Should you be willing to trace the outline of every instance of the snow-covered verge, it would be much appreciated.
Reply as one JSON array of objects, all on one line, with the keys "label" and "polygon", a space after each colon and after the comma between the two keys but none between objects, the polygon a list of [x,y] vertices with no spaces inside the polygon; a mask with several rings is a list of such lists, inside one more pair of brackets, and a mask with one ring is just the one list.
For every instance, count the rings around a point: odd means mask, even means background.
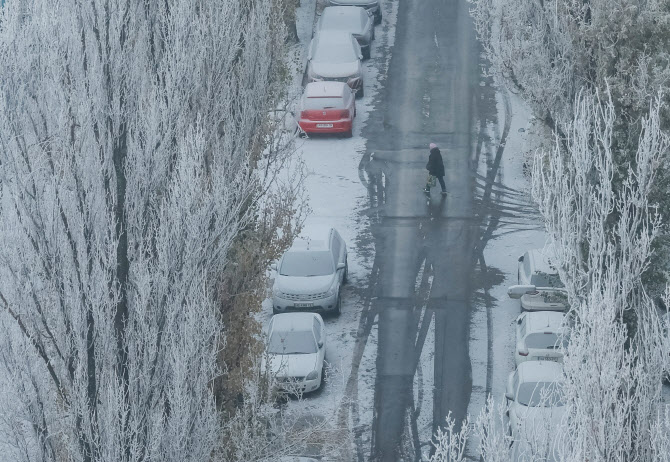
[{"label": "snow-covered verge", "polygon": [[[312,227],[333,226],[340,232],[348,246],[349,280],[343,291],[342,314],[338,317],[325,316],[327,335],[326,361],[328,362],[327,377],[322,389],[299,400],[288,400],[283,412],[302,415],[306,418],[327,419],[340,426],[345,426],[365,443],[369,438],[373,412],[374,377],[376,353],[376,341],[374,335],[369,338],[365,350],[361,351],[354,348],[358,334],[361,313],[369,306],[369,301],[364,298],[374,257],[374,251],[368,218],[364,211],[367,206],[367,190],[360,180],[359,164],[366,150],[366,141],[361,134],[370,113],[375,110],[374,103],[381,86],[379,77],[387,70],[395,35],[395,25],[398,2],[383,2],[384,15],[382,23],[376,27],[375,39],[372,44],[371,59],[364,62],[365,96],[356,101],[357,112],[352,138],[317,136],[298,140],[295,155],[302,162],[307,174],[304,183],[311,212],[305,223],[305,234]],[[306,51],[312,36],[314,22],[324,5],[313,0],[303,0],[297,11],[297,29],[299,41],[288,53],[293,79],[287,95],[295,100],[301,95],[303,74],[306,64]],[[324,457],[324,460],[349,460],[350,455],[338,454],[324,454],[316,447],[312,456]],[[271,302],[268,298],[264,303],[260,321],[266,326],[272,314]],[[349,412],[352,389],[355,389],[357,406],[355,415]]]}]

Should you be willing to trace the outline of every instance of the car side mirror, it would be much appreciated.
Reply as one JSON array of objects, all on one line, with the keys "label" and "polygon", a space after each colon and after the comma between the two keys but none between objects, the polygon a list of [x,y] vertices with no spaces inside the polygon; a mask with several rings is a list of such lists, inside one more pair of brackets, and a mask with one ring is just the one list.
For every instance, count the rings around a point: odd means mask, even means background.
[{"label": "car side mirror", "polygon": [[522,323],[522,319],[518,319],[517,321],[517,325],[521,325]]},{"label": "car side mirror", "polygon": [[514,401],[514,397],[512,393],[508,392],[505,393],[505,398],[510,401]]},{"label": "car side mirror", "polygon": [[318,345],[317,343],[319,349],[323,348],[324,344],[323,340],[322,342],[321,340],[319,343],[318,341]]},{"label": "car side mirror", "polygon": [[276,263],[272,263],[270,266],[271,269],[275,271],[277,271],[278,267]]},{"label": "car side mirror", "polygon": [[518,262],[522,262],[524,261],[524,257],[523,255],[519,257],[518,258]]},{"label": "car side mirror", "polygon": [[346,266],[345,263],[338,263],[337,268],[337,270],[340,270],[345,269]]},{"label": "car side mirror", "polygon": [[360,53],[359,52],[358,57],[361,61],[363,58],[363,57],[362,53]]}]

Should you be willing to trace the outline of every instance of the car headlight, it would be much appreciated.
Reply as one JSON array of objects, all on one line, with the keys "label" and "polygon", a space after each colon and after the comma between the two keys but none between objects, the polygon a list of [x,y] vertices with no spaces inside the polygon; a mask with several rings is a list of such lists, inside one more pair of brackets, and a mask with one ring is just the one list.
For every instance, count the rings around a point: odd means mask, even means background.
[{"label": "car headlight", "polygon": [[277,289],[273,289],[273,294],[278,297],[285,298],[287,294]]},{"label": "car headlight", "polygon": [[338,281],[336,278],[335,280],[327,292],[327,296],[332,296],[336,294],[338,287]]},{"label": "car headlight", "polygon": [[306,377],[306,380],[314,380],[318,378],[318,371],[316,370],[311,371]]}]

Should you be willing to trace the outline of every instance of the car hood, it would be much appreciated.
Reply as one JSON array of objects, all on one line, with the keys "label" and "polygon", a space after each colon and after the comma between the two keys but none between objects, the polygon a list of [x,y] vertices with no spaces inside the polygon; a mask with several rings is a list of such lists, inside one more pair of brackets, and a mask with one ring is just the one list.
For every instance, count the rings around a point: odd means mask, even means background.
[{"label": "car hood", "polygon": [[346,63],[333,63],[312,61],[311,64],[312,72],[317,75],[326,78],[341,78],[359,75],[359,61],[357,60]]},{"label": "car hood", "polygon": [[269,370],[276,378],[304,377],[317,368],[318,353],[312,354],[297,354],[289,355],[269,354]]},{"label": "car hood", "polygon": [[336,274],[336,273],[324,276],[301,277],[289,276],[283,276],[278,274],[275,280],[275,290],[293,295],[312,294],[327,292],[333,284]]}]

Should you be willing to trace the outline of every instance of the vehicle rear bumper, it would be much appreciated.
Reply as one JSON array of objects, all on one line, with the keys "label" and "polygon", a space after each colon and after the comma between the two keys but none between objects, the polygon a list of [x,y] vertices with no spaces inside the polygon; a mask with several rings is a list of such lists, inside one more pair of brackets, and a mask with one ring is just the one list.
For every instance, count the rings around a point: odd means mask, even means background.
[{"label": "vehicle rear bumper", "polygon": [[[335,310],[337,306],[337,294],[325,298],[307,301],[300,301],[290,300],[278,297],[273,297],[273,309],[279,312],[301,311],[306,312],[331,312]],[[313,306],[296,306],[296,303],[311,303]]]},{"label": "vehicle rear bumper", "polygon": [[[351,119],[340,120],[336,121],[315,121],[300,119],[299,124],[302,130],[307,133],[345,133],[352,130],[353,122]],[[332,127],[318,127],[319,124],[332,124]]]}]

